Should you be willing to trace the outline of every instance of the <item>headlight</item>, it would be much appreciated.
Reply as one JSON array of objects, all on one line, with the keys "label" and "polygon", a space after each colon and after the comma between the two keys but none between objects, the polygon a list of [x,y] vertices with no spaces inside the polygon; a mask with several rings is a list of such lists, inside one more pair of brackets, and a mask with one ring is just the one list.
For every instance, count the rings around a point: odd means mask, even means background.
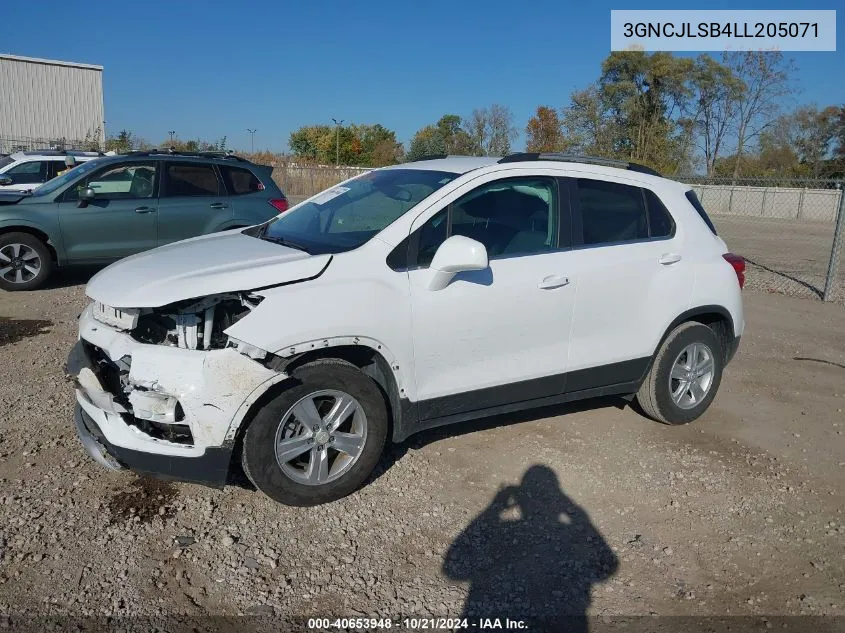
[{"label": "headlight", "polygon": [[123,330],[132,330],[137,326],[140,310],[138,309],[119,309],[108,306],[100,302],[94,302],[92,310],[92,314],[95,319],[107,325]]}]

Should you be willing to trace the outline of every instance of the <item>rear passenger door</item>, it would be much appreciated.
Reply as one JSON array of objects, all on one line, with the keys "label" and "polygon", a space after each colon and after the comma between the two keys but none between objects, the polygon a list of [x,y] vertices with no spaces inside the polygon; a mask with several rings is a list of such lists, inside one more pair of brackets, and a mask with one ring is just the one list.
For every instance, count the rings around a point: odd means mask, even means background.
[{"label": "rear passenger door", "polygon": [[[595,383],[595,377],[601,375],[604,385],[635,380],[646,364],[667,324],[666,319],[673,318],[686,309],[695,282],[691,264],[682,257],[683,238],[665,205],[655,191],[633,184],[586,178],[571,179],[573,236],[572,281],[577,286],[570,349],[571,390],[578,390],[577,377],[582,374],[592,376],[590,387],[604,386]],[[601,372],[577,372],[583,369],[599,366],[609,368]]]},{"label": "rear passenger door", "polygon": [[164,160],[161,164],[163,175],[162,187],[159,203],[158,240],[160,245],[216,231],[228,225],[232,217],[232,210],[227,198],[215,165],[211,163],[193,162],[183,162]]}]

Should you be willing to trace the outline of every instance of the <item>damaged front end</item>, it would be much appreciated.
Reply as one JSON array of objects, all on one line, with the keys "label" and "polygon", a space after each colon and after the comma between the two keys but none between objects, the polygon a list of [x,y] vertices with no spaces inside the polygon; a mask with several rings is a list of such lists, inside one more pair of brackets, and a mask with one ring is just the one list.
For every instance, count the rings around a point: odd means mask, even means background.
[{"label": "damaged front end", "polygon": [[[96,303],[89,305],[80,317],[80,339],[68,364],[69,372],[75,376],[77,401],[87,428],[120,463],[149,473],[156,470],[131,464],[139,454],[163,456],[170,465],[181,459],[194,460],[210,455],[230,454],[239,425],[249,408],[268,387],[284,379],[285,375],[269,367],[271,356],[265,351],[226,335],[225,330],[251,312],[263,300],[260,296],[243,293],[228,293],[197,300],[183,301],[159,308],[116,309]],[[222,485],[217,467],[210,481],[200,476],[178,478]],[[126,458],[127,451],[136,455]],[[201,459],[190,465],[199,466]]]}]

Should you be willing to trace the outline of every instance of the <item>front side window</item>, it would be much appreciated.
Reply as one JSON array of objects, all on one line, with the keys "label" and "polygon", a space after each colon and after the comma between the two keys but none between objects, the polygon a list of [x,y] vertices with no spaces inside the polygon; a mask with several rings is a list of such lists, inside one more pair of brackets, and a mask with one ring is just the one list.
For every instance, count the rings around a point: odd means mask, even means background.
[{"label": "front side window", "polygon": [[[85,174],[89,174],[102,165],[102,162],[109,160],[104,158],[80,163],[75,167],[50,180],[45,184],[38,187],[33,191],[32,196],[37,197],[51,195],[66,185],[78,179]],[[75,191],[68,190],[65,195],[65,199],[76,199],[76,194],[75,187],[70,187]],[[64,167],[63,161],[59,166]]]},{"label": "front side window", "polygon": [[166,171],[167,175],[162,196],[167,197],[184,197],[219,196],[220,192],[219,182],[213,164],[187,163],[183,164],[167,162]]},{"label": "front side window", "polygon": [[554,181],[549,178],[514,178],[485,184],[464,196],[451,205],[450,216],[450,235],[463,235],[483,243],[490,257],[532,254],[554,250],[556,246],[556,227],[554,211]]},{"label": "front side window", "polygon": [[324,192],[289,211],[278,216],[254,235],[259,238],[302,249],[312,253],[337,253],[355,249],[368,241],[423,200],[456,177],[456,173],[427,170],[398,168],[373,171]]},{"label": "front side window", "polygon": [[95,191],[97,199],[104,200],[139,199],[153,197],[155,189],[155,164],[150,163],[121,163],[108,166],[95,172],[80,181],[75,186],[68,189],[64,197],[65,201],[77,200],[80,189],[90,188]]},{"label": "front side window", "polygon": [[[441,244],[451,235],[463,235],[484,244],[489,258],[516,256],[548,252],[558,248],[555,181],[550,178],[538,177],[504,179],[484,184],[463,196],[428,220],[406,240],[412,260],[407,263],[409,267],[427,267]],[[389,263],[395,269],[403,268],[401,254],[406,245],[402,244],[396,250]]]},{"label": "front side window", "polygon": [[4,175],[11,176],[15,184],[37,184],[46,181],[46,163],[43,161],[28,161],[14,166],[8,169]]}]

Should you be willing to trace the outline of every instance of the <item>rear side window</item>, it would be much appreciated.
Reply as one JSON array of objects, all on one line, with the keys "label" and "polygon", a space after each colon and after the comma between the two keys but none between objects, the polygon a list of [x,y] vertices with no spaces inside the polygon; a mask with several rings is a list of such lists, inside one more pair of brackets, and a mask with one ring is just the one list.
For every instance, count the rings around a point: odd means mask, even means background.
[{"label": "rear side window", "polygon": [[181,164],[168,162],[166,169],[167,175],[163,195],[167,197],[202,196],[216,196],[220,194],[218,177],[212,165],[193,163],[187,163]]},{"label": "rear side window", "polygon": [[649,234],[652,238],[668,237],[674,234],[674,223],[670,214],[656,194],[649,189],[643,189],[645,197],[648,214]]},{"label": "rear side window", "polygon": [[714,235],[718,235],[716,229],[703,206],[699,200],[694,190],[688,190],[685,195],[691,204],[695,209]]},{"label": "rear side window", "polygon": [[260,181],[250,170],[238,167],[222,166],[220,168],[227,190],[230,195],[242,195],[264,190],[264,186]]},{"label": "rear side window", "polygon": [[623,242],[648,238],[648,224],[644,197],[640,188],[616,183],[585,179],[577,179],[577,197],[581,212],[583,239],[583,245],[594,245]]}]

